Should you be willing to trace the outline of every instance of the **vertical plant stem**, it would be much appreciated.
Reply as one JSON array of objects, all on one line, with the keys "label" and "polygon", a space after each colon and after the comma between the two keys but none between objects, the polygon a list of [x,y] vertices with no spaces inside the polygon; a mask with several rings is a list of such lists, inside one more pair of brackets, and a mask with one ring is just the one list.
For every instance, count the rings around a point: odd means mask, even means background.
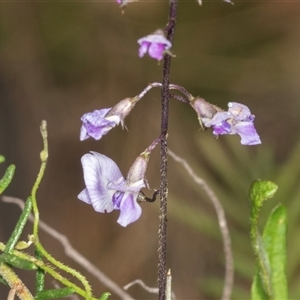
[{"label": "vertical plant stem", "polygon": [[[168,190],[167,167],[168,152],[167,143],[168,125],[169,103],[170,96],[169,91],[170,74],[171,56],[167,53],[164,58],[163,68],[162,85],[163,83],[161,96],[162,100],[162,110],[161,133],[163,137],[161,141],[161,162],[160,167],[161,181],[160,188],[161,192],[160,197],[160,211],[159,220],[158,243],[158,287],[159,291],[158,298],[160,300],[165,300],[166,280],[167,271],[166,268],[166,249],[167,227],[167,204]],[[177,14],[178,0],[170,0],[169,19],[165,31],[167,38],[173,43]]]}]

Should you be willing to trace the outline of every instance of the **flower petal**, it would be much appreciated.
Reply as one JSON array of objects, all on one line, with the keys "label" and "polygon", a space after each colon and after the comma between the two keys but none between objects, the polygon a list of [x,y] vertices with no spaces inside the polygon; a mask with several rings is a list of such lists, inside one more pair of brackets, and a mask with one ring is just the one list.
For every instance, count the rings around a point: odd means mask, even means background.
[{"label": "flower petal", "polygon": [[121,226],[125,227],[129,224],[135,222],[141,216],[142,210],[140,206],[137,202],[137,199],[138,193],[128,192],[126,192],[123,197],[120,204],[120,215],[117,221]]},{"label": "flower petal", "polygon": [[233,102],[229,102],[228,105],[229,108],[228,111],[233,117],[236,122],[239,121],[249,121],[249,118],[252,116],[249,108],[245,105],[239,103]]},{"label": "flower petal", "polygon": [[142,43],[146,42],[151,43],[161,44],[165,45],[165,49],[167,50],[171,48],[172,45],[170,41],[164,36],[163,31],[158,30],[156,34],[151,34],[147,36],[140,38],[138,41],[139,44],[142,45]]},{"label": "flower petal", "polygon": [[147,53],[149,45],[150,45],[150,43],[146,41],[144,41],[140,44],[139,53],[139,57],[142,57]]},{"label": "flower petal", "polygon": [[[90,203],[92,204],[94,209],[99,212],[110,212],[114,209],[112,199],[115,190],[109,190],[108,187],[109,182],[114,181],[125,181],[117,165],[109,158],[99,153],[95,152],[91,152],[91,153],[84,155],[81,160],[83,168],[84,175],[84,179],[86,186],[86,190],[90,199]],[[80,200],[84,201],[88,203],[87,197],[83,193],[79,193]]]},{"label": "flower petal", "polygon": [[106,119],[105,117],[107,113],[112,109],[110,108],[105,108],[107,109],[96,110],[92,112],[84,114],[81,119],[83,123],[81,127],[80,135],[80,139],[81,141],[91,137],[97,140],[101,139],[101,137],[107,133],[107,132],[118,124],[118,119]]},{"label": "flower petal", "polygon": [[259,135],[258,135],[253,123],[251,122],[240,122],[234,126],[233,127],[233,133],[237,133],[241,138],[241,144],[244,145],[252,145],[261,144],[261,141]]},{"label": "flower petal", "polygon": [[223,121],[222,123],[218,125],[214,125],[213,128],[213,134],[215,135],[232,134],[233,134],[231,129],[232,129],[231,125],[226,121]]},{"label": "flower petal", "polygon": [[78,199],[79,199],[84,202],[88,204],[92,204],[90,198],[90,197],[88,193],[87,189],[85,189],[78,195]]},{"label": "flower petal", "polygon": [[220,126],[223,122],[224,121],[228,120],[231,117],[229,112],[221,111],[215,114],[212,119],[208,120],[210,119],[203,120],[203,125],[204,123],[205,127],[218,126]]},{"label": "flower petal", "polygon": [[153,58],[158,60],[162,60],[163,56],[163,53],[165,49],[165,45],[164,44],[156,43],[152,43],[149,47],[148,52],[149,56]]},{"label": "flower petal", "polygon": [[164,36],[164,32],[162,30],[158,30],[153,34],[151,34],[142,38],[141,37],[138,41],[139,46],[140,44],[139,53],[139,57],[143,57],[148,51],[149,56],[155,59],[160,60],[164,57],[163,56],[164,51],[170,49],[172,45],[170,41]]}]

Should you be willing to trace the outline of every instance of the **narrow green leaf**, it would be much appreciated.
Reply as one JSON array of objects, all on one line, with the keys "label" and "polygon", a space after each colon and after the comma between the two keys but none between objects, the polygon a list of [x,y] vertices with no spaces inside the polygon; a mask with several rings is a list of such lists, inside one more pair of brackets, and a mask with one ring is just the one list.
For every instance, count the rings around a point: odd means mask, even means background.
[{"label": "narrow green leaf", "polygon": [[1,155],[0,156],[0,163],[3,163],[5,161],[5,157]]},{"label": "narrow green leaf", "polygon": [[271,278],[271,267],[268,255],[265,248],[262,238],[260,234],[258,234],[257,237],[257,259],[258,271],[256,274],[257,278],[260,282],[260,284],[268,298],[269,299],[273,299],[273,288]]},{"label": "narrow green leaf", "polygon": [[283,205],[279,204],[274,208],[269,217],[263,233],[263,241],[269,260],[271,268],[271,278],[273,289],[273,293],[274,299],[288,299],[288,294],[286,272],[286,235],[287,229],[286,210]]},{"label": "narrow green leaf", "polygon": [[7,243],[5,250],[6,253],[11,253],[16,245],[21,235],[26,224],[32,208],[32,202],[30,197],[26,200],[24,208],[18,221],[15,228],[10,237]]},{"label": "narrow green leaf", "polygon": [[15,170],[15,165],[10,165],[6,170],[4,175],[2,179],[0,181],[0,194],[7,188],[11,181],[13,177]]},{"label": "narrow green leaf", "polygon": [[40,292],[35,296],[35,300],[54,299],[60,299],[64,297],[68,296],[74,293],[75,292],[73,288],[69,287],[67,287],[65,288],[44,290]]},{"label": "narrow green leaf", "polygon": [[2,253],[0,256],[0,262],[6,263],[15,267],[26,270],[36,270],[37,268],[37,266],[32,262],[15,256],[15,255],[8,253]]},{"label": "narrow green leaf", "polygon": [[262,282],[260,279],[258,269],[255,274],[251,289],[251,299],[254,300],[269,300],[269,298],[265,292],[263,287]]},{"label": "narrow green leaf", "polygon": [[103,293],[100,297],[99,300],[107,300],[109,297],[110,295],[111,297],[111,293],[107,292]]},{"label": "narrow green leaf", "polygon": [[[38,269],[36,273],[35,286],[36,294],[43,291],[44,290],[45,282],[45,271],[43,269],[39,268]],[[36,247],[35,249],[35,255],[36,259],[42,260],[43,258],[42,254],[40,252]]]}]

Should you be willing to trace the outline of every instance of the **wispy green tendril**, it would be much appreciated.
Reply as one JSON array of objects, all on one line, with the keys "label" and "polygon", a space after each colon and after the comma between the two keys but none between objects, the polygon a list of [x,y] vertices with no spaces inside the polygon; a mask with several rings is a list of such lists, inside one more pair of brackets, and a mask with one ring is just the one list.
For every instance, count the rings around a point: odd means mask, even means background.
[{"label": "wispy green tendril", "polygon": [[[72,275],[79,280],[82,284],[84,286],[86,295],[85,294],[86,299],[92,299],[92,290],[90,285],[85,277],[77,271],[65,265],[50,255],[44,248],[39,241],[34,241],[33,239],[33,242],[40,253],[43,256],[50,262],[55,266],[61,270],[62,270]],[[56,277],[52,275],[55,279],[57,279]]]},{"label": "wispy green tendril", "polygon": [[34,217],[33,232],[32,242],[35,244],[36,248],[39,252],[39,254],[43,256],[48,260],[55,266],[60,269],[72,275],[78,279],[83,285],[85,289],[86,293],[86,299],[92,299],[92,292],[91,287],[85,277],[77,271],[69,267],[58,261],[49,254],[44,248],[39,241],[38,234],[39,214],[36,197],[36,193],[44,174],[47,162],[48,156],[48,151],[47,128],[47,123],[43,120],[41,124],[40,129],[43,140],[43,149],[40,154],[40,156],[42,163],[38,175],[31,192],[31,197]]},{"label": "wispy green tendril", "polygon": [[40,129],[43,140],[43,145],[44,147],[40,154],[40,156],[42,163],[36,180],[33,186],[31,193],[31,197],[33,209],[34,219],[33,230],[33,234],[36,240],[38,240],[38,230],[39,218],[39,214],[36,197],[36,193],[44,174],[47,162],[48,156],[48,150],[47,129],[47,124],[45,120],[43,120],[41,124]]}]

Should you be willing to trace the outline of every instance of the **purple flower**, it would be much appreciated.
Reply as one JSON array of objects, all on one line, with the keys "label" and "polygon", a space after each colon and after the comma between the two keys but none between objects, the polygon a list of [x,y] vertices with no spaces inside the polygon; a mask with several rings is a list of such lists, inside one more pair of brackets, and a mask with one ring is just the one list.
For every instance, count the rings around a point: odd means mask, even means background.
[{"label": "purple flower", "polygon": [[111,108],[107,108],[98,110],[88,113],[84,114],[81,118],[82,124],[80,134],[80,139],[81,141],[91,137],[97,140],[101,139],[103,135],[104,135],[110,130],[117,125],[121,124],[124,128],[124,119],[130,112],[134,106],[136,102],[136,98],[126,98]]},{"label": "purple flower", "polygon": [[166,39],[162,30],[157,30],[155,33],[139,39],[138,44],[140,45],[139,52],[139,57],[143,57],[148,51],[149,56],[159,61],[163,59],[163,54],[169,49],[170,49],[172,45],[170,41]]},{"label": "purple flower", "polygon": [[84,178],[86,187],[78,196],[79,199],[88,204],[91,204],[97,212],[108,213],[114,210],[120,210],[120,215],[117,221],[120,225],[125,227],[129,224],[136,221],[141,215],[142,210],[137,201],[138,196],[141,188],[147,186],[145,175],[148,159],[141,154],[135,161],[129,171],[126,180],[123,177],[120,170],[114,161],[102,154],[95,152],[91,152],[83,156],[81,160],[83,168]]},{"label": "purple flower", "polygon": [[124,8],[128,3],[137,1],[139,0],[116,0],[116,2],[121,6],[119,7]]},{"label": "purple flower", "polygon": [[229,108],[227,112],[223,111],[217,111],[211,119],[203,119],[203,123],[205,127],[213,127],[213,134],[217,136],[225,134],[238,134],[241,138],[241,145],[251,145],[262,144],[259,135],[258,135],[254,126],[254,121],[255,117],[250,111],[248,107],[242,104],[234,102],[231,102],[227,104]]}]

